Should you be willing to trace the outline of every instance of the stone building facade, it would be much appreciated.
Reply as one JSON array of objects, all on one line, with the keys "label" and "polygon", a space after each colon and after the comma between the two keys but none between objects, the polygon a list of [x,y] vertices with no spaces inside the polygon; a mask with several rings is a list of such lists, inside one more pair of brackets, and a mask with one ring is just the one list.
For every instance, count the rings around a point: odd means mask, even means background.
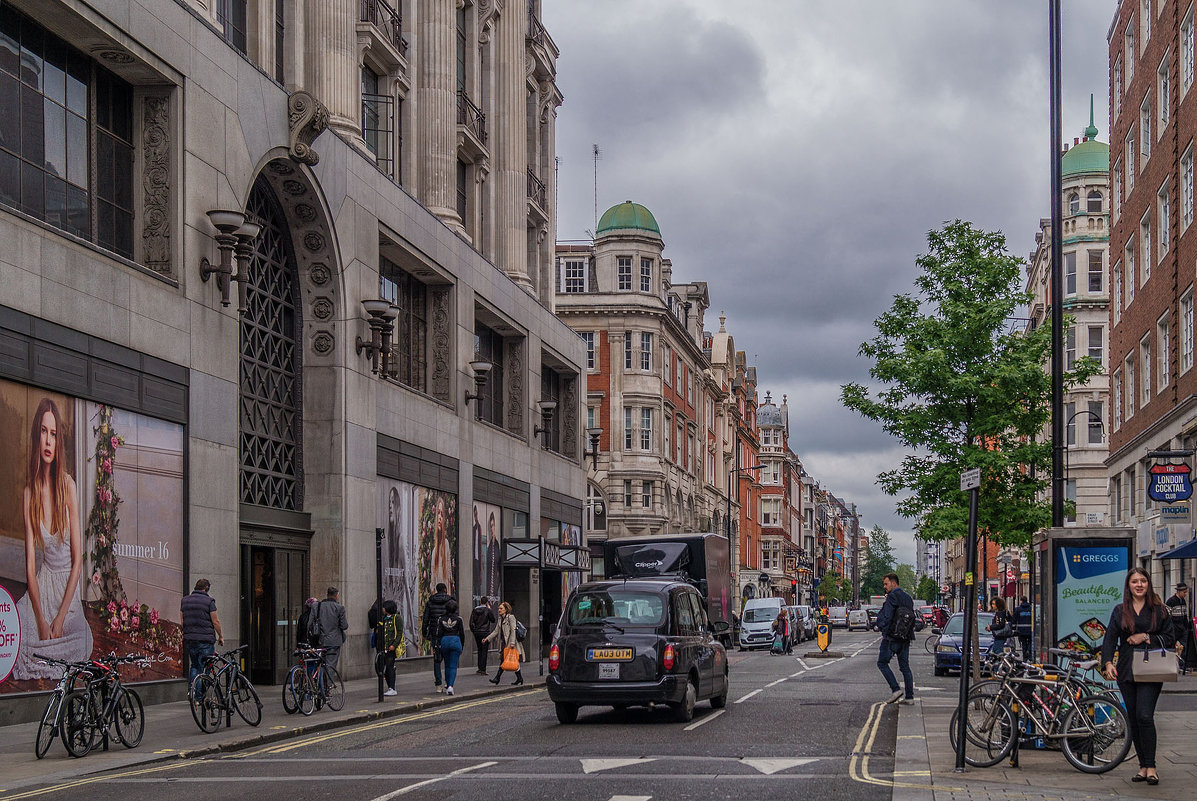
[{"label": "stone building facade", "polygon": [[[248,667],[255,681],[278,682],[286,669],[303,600],[336,585],[351,621],[340,665],[350,677],[369,672],[365,613],[375,598],[376,530],[382,533],[387,590],[406,612],[410,665],[420,666],[419,607],[435,582],[445,578],[465,604],[483,591],[510,599],[529,626],[534,660],[560,597],[586,561],[580,531],[585,496],[583,344],[553,313],[553,166],[556,48],[538,18],[539,3],[419,0],[397,10],[381,0],[15,0],[0,7],[0,239],[11,244],[0,257],[0,393],[6,393],[6,421],[25,431],[39,396],[58,399],[60,428],[73,436],[63,455],[78,478],[87,586],[81,593],[93,629],[108,621],[104,599],[153,600],[164,641],[176,642],[178,598],[200,577],[209,578],[229,641],[249,644]],[[19,596],[31,577],[18,565],[21,469],[0,508],[0,579]],[[151,536],[151,518],[176,539]]]}]

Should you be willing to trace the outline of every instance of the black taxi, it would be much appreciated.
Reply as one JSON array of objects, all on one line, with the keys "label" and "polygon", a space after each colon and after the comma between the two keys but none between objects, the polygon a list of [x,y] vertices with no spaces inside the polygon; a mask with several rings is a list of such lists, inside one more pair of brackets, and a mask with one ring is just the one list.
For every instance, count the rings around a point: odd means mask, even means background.
[{"label": "black taxi", "polygon": [[715,635],[720,633],[708,620],[704,599],[692,585],[679,577],[615,579],[585,583],[573,591],[566,603],[549,656],[548,692],[560,723],[574,723],[581,706],[611,706],[616,707],[667,705],[679,721],[691,721],[696,702],[708,699],[713,708],[724,708],[729,693],[727,652]]}]

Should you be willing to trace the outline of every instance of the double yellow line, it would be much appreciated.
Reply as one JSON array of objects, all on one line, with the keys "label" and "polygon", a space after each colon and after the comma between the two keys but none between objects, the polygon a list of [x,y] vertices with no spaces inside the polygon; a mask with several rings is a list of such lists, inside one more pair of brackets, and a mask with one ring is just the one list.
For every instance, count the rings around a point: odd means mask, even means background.
[{"label": "double yellow line", "polygon": [[[876,702],[870,709],[869,715],[857,738],[849,764],[849,776],[857,782],[886,787],[898,787],[928,790],[955,791],[963,788],[899,782],[892,779],[887,780],[873,777],[870,772],[869,763],[886,702]],[[899,773],[895,771],[893,775],[929,775],[928,773],[912,772],[903,772]]]}]

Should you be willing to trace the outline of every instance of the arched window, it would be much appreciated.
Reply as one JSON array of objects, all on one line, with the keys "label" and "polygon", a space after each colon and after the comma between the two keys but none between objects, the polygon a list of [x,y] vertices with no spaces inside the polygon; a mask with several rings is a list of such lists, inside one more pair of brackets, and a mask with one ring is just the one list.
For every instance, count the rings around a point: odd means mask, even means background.
[{"label": "arched window", "polygon": [[1087,200],[1087,213],[1101,213],[1103,210],[1103,197],[1100,191],[1092,191],[1088,193]]},{"label": "arched window", "polygon": [[1078,214],[1080,210],[1080,201],[1079,194],[1074,193],[1068,196],[1068,208],[1070,214]]},{"label": "arched window", "polygon": [[299,344],[301,326],[297,269],[286,218],[269,186],[259,177],[248,199],[247,214],[262,225],[250,263],[245,312],[241,320],[240,413],[240,492],[241,502],[278,509],[303,510],[301,438],[301,390],[299,382],[302,351]]}]

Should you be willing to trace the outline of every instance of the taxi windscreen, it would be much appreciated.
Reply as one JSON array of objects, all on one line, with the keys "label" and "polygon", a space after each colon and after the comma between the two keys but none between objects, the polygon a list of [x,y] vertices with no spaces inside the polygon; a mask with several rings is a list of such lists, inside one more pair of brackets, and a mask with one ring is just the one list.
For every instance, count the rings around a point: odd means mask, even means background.
[{"label": "taxi windscreen", "polygon": [[665,597],[653,593],[612,588],[590,592],[580,592],[573,597],[568,609],[568,619],[571,626],[598,625],[608,623],[620,626],[655,626],[661,623],[664,617]]}]

